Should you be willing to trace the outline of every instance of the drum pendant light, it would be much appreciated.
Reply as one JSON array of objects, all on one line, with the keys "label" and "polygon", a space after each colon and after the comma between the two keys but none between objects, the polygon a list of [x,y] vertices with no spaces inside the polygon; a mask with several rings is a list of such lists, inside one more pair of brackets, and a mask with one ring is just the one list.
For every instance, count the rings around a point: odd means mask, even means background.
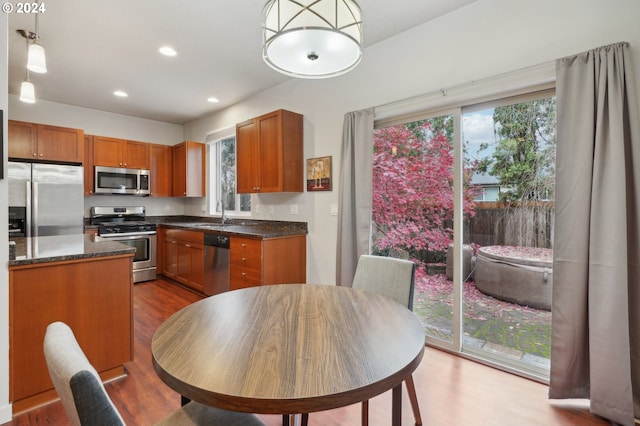
[{"label": "drum pendant light", "polygon": [[263,41],[263,58],[268,65],[284,74],[301,78],[324,78],[336,76],[347,72],[357,66],[362,56],[362,24],[360,7],[354,0],[269,0],[264,8]]}]

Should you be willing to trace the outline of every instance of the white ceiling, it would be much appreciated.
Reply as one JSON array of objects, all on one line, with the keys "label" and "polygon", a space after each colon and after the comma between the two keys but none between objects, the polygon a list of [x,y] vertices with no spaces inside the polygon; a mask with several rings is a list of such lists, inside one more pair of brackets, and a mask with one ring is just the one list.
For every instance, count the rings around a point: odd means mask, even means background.
[{"label": "white ceiling", "polygon": [[[171,0],[57,0],[44,2],[46,10],[39,18],[40,43],[46,50],[48,72],[44,74],[29,73],[39,99],[178,124],[183,124],[236,103],[252,95],[284,82],[290,78],[274,71],[263,62],[261,55],[261,22],[264,0],[193,0],[186,2]],[[368,46],[466,5],[477,0],[359,0],[363,15],[364,45]],[[26,70],[26,40],[16,33],[17,29],[35,30],[35,16],[15,13],[9,14],[9,93],[17,95]],[[178,57],[171,58],[160,55],[156,50],[163,45],[169,45],[178,51]],[[119,89],[128,92],[129,98],[117,98],[112,93]],[[214,96],[221,101],[216,104],[208,103],[206,98]]]}]

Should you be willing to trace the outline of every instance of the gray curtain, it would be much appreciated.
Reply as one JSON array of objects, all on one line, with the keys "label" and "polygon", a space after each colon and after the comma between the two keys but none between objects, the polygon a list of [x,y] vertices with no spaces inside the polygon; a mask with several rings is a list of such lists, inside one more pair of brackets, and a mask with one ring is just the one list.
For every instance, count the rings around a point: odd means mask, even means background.
[{"label": "gray curtain", "polygon": [[341,160],[339,199],[339,209],[337,243],[336,276],[336,285],[351,286],[359,256],[370,252],[370,229],[371,225],[372,187],[373,132],[374,124],[374,112],[372,108],[360,111],[347,113],[344,118]]},{"label": "gray curtain", "polygon": [[550,398],[588,398],[593,413],[623,425],[634,425],[634,415],[640,417],[640,112],[638,106],[638,88],[635,82],[628,45],[620,42],[556,61],[558,126],[557,135],[556,206],[554,250],[554,286],[553,290]]}]

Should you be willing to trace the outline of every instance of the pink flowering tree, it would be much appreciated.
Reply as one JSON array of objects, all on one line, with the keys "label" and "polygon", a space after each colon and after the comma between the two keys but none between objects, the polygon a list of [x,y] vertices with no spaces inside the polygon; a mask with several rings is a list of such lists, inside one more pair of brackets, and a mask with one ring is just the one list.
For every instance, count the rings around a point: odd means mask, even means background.
[{"label": "pink flowering tree", "polygon": [[[452,238],[453,200],[453,148],[444,126],[442,131],[434,130],[431,121],[401,125],[388,127],[374,131],[373,177],[373,197],[374,247],[378,253],[394,249],[408,251],[411,257],[416,258],[419,251],[445,251]],[[467,187],[473,170],[468,166],[465,171],[464,209],[465,215],[472,216],[474,212],[473,192]]]}]

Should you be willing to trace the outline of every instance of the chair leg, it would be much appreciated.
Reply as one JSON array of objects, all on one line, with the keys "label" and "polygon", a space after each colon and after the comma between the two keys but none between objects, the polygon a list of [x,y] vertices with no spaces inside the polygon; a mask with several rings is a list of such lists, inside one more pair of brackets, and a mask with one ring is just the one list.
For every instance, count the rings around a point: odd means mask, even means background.
[{"label": "chair leg", "polygon": [[[296,426],[295,415],[283,415],[283,426]],[[308,421],[309,415],[308,413],[304,413],[300,415],[301,417],[301,426],[308,426]]]},{"label": "chair leg", "polygon": [[416,392],[414,382],[411,374],[405,381],[406,386],[411,405],[415,420],[415,426],[422,426],[422,421],[420,411],[418,404]]},{"label": "chair leg", "polygon": [[368,415],[369,409],[368,411],[369,405],[369,400],[364,400],[363,402],[362,400],[361,411],[361,425],[364,426],[368,426]]}]

